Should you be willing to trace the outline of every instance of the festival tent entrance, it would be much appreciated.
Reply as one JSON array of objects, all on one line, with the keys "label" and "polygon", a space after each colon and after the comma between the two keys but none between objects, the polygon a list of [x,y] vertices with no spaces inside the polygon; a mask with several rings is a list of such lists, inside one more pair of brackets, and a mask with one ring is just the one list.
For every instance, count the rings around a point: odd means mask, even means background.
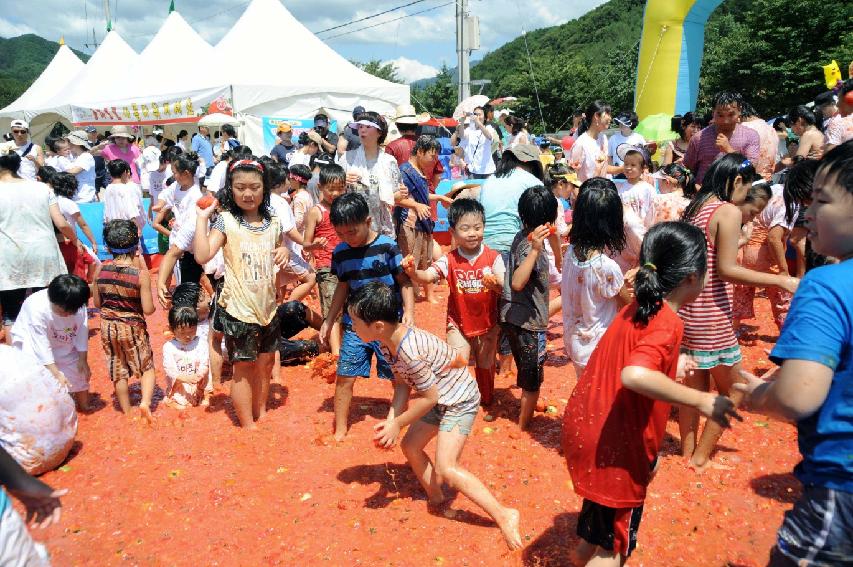
[{"label": "festival tent entrance", "polygon": [[59,49],[49,64],[27,90],[14,101],[0,111],[0,125],[5,131],[12,119],[20,118],[31,122],[31,133],[35,136],[44,136],[47,132],[40,131],[52,127],[54,121],[62,117],[57,116],[51,121],[49,116],[45,116],[43,120],[39,120],[40,130],[32,122],[36,115],[31,109],[41,108],[64,86],[79,73],[84,69],[85,65],[62,40]]},{"label": "festival tent entrance", "polygon": [[[187,66],[173,81],[164,81],[162,72],[142,74],[134,84],[139,90],[123,89],[108,95],[94,91],[99,96],[77,97],[73,102],[73,121],[77,124],[164,124],[194,121],[192,115],[217,98],[224,97],[243,124],[240,133],[241,139],[257,151],[263,146],[262,116],[293,119],[310,118],[320,107],[328,110],[340,119],[351,115],[351,109],[358,104],[389,115],[397,105],[409,103],[409,86],[389,82],[364,72],[333,50],[295,19],[279,0],[253,0],[241,17],[214,48],[212,55],[200,57]],[[297,48],[300,56],[290,58],[286,67],[278,67],[271,55],[281,51],[283,39]],[[154,105],[161,109],[160,120],[153,115]],[[164,106],[172,111],[169,116],[162,116]],[[151,114],[147,117],[143,116],[146,108]],[[175,109],[182,111],[176,117]]]}]

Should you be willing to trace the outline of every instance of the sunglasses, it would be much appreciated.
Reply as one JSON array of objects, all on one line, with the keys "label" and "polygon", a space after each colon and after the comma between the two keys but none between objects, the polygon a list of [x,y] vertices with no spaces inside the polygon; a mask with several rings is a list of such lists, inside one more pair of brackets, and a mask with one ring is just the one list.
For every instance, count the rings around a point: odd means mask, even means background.
[{"label": "sunglasses", "polygon": [[18,135],[23,134],[27,134],[28,132],[28,130],[14,130],[13,128],[12,133],[12,134],[16,134]]}]

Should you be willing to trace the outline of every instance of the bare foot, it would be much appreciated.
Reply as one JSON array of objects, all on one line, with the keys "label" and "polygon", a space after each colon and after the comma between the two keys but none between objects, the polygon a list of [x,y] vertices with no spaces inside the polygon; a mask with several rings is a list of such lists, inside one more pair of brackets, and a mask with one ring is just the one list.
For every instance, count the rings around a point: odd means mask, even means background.
[{"label": "bare foot", "polygon": [[503,519],[497,522],[500,529],[510,550],[516,550],[521,549],[523,545],[519,529],[520,515],[517,509],[508,508]]},{"label": "bare foot", "polygon": [[721,464],[708,459],[704,463],[700,463],[691,458],[688,463],[688,467],[698,474],[702,474],[710,469],[717,470],[733,470],[733,467]]},{"label": "bare foot", "polygon": [[203,407],[207,407],[210,406],[210,396],[205,396],[201,401],[199,405]]},{"label": "bare foot", "polygon": [[338,442],[342,442],[346,437],[347,431],[345,430],[343,431],[335,431],[334,436],[335,441]]},{"label": "bare foot", "polygon": [[256,431],[258,430],[258,426],[254,423],[252,423],[242,428],[248,431]]},{"label": "bare foot", "polygon": [[439,298],[432,296],[428,296],[426,300],[431,304],[437,304],[441,303],[441,300]]},{"label": "bare foot", "polygon": [[145,405],[140,405],[139,408],[141,417],[150,425],[153,425],[154,419],[150,407]]}]

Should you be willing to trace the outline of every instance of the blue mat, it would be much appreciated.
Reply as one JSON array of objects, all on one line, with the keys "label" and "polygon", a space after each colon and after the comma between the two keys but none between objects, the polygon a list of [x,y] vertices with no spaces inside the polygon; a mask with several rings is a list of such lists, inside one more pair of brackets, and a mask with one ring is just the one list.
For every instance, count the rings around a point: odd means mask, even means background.
[{"label": "blue mat", "polygon": [[[81,215],[89,226],[96,239],[99,248],[98,255],[100,260],[110,259],[111,255],[109,254],[103,241],[103,204],[99,202],[94,203],[80,204]],[[143,254],[157,254],[158,250],[157,233],[150,224],[146,224],[143,229],[141,243]],[[89,242],[78,226],[77,232],[78,236],[84,242]],[[143,201],[146,212],[148,209],[150,199],[146,198]]]}]

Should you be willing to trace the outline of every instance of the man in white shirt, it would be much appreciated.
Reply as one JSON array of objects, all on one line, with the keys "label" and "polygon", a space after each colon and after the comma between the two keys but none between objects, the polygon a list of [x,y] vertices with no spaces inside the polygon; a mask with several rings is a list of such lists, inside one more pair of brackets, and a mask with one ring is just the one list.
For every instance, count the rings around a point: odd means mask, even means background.
[{"label": "man in white shirt", "polygon": [[477,179],[484,179],[494,174],[496,167],[492,155],[492,141],[497,139],[497,132],[490,126],[485,124],[485,114],[482,107],[476,107],[473,112],[465,120],[464,124],[460,123],[451,138],[451,144],[462,146],[464,153],[464,159],[468,166],[468,170],[471,177]]},{"label": "man in white shirt", "polygon": [[18,171],[19,176],[23,178],[35,181],[38,168],[44,165],[44,156],[41,147],[30,140],[29,135],[29,126],[27,122],[23,120],[16,119],[11,122],[11,131],[15,146],[12,150],[22,157],[21,164]]}]

